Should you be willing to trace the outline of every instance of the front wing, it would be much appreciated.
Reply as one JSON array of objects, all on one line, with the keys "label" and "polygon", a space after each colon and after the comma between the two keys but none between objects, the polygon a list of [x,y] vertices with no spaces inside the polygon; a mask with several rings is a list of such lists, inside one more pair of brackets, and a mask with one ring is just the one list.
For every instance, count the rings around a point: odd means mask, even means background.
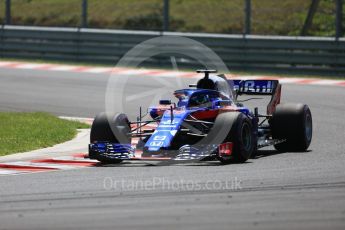
[{"label": "front wing", "polygon": [[101,142],[89,144],[89,158],[93,159],[97,159],[97,155],[110,160],[146,160],[159,161],[170,160],[179,161],[198,160],[202,160],[206,158],[212,158],[217,156],[217,152],[218,146],[212,144],[205,146],[191,146],[187,145],[183,146],[178,150],[168,150],[159,154],[153,154],[149,156],[143,156],[143,149],[136,149],[134,145],[128,144],[124,144]]}]

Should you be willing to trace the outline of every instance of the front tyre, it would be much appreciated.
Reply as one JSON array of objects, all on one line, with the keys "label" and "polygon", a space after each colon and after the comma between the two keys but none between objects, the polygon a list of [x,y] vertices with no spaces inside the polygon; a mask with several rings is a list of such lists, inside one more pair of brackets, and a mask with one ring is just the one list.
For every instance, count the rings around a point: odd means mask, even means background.
[{"label": "front tyre", "polygon": [[230,158],[219,157],[219,160],[223,163],[227,164],[228,163],[243,163],[249,159],[255,150],[255,138],[253,130],[252,123],[248,117],[242,113],[233,112],[227,113],[220,114],[216,121],[216,122],[221,121],[225,125],[231,127],[229,132],[224,142],[233,142],[233,150]]},{"label": "front tyre", "polygon": [[307,150],[311,142],[312,138],[312,117],[311,112],[308,106],[304,104],[281,104],[277,106],[277,107],[270,120],[270,124],[272,132],[273,139],[282,140],[283,142],[275,145],[274,148],[280,152],[302,152]]},{"label": "front tyre", "polygon": [[[98,114],[94,120],[91,128],[90,139],[90,143],[99,142],[119,143],[124,144],[130,144],[131,140],[127,134],[130,133],[130,127],[128,117],[124,114],[110,114],[102,112],[102,113]],[[98,155],[89,156],[103,163],[119,163],[123,160],[115,159],[110,159],[106,157],[96,154]],[[93,153],[88,153],[91,154]]]}]

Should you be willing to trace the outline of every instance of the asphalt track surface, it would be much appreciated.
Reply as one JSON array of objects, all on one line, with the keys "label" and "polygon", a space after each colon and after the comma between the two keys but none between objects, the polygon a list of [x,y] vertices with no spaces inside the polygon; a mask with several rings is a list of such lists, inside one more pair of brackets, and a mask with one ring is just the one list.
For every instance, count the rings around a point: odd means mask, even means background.
[{"label": "asphalt track surface", "polygon": [[[221,165],[216,162],[187,164],[166,166],[153,166],[143,163],[127,163],[74,170],[0,177],[0,229],[173,229],[345,229],[345,124],[344,120],[345,106],[345,87],[327,86],[283,85],[283,102],[303,102],[309,105],[313,114],[314,128],[313,140],[309,152],[279,154],[269,148],[260,153],[258,157],[243,164]],[[105,88],[108,80],[108,75],[0,69],[0,111],[45,111],[60,115],[91,117],[104,109]],[[159,88],[162,82],[150,77],[136,76],[129,78],[126,94],[144,96],[138,92],[145,92]],[[152,99],[152,94],[146,98],[128,100],[127,112],[133,117],[137,110],[136,106]],[[166,78],[172,89],[177,88],[176,79]]]}]

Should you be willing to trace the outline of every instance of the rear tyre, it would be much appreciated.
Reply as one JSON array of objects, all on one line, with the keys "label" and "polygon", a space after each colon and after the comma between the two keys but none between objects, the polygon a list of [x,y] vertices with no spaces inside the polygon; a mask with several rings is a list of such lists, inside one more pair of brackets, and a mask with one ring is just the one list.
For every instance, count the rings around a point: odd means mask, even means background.
[{"label": "rear tyre", "polygon": [[270,124],[272,132],[273,139],[284,140],[284,142],[274,145],[275,149],[281,152],[302,152],[307,150],[311,142],[312,138],[312,116],[310,110],[308,106],[304,104],[281,104],[277,106],[277,107],[270,120]]},{"label": "rear tyre", "polygon": [[226,113],[220,114],[217,118],[215,122],[222,122],[222,124],[231,127],[229,132],[224,141],[225,142],[233,142],[233,150],[230,158],[219,157],[219,160],[223,163],[227,164],[228,163],[243,163],[249,159],[255,150],[255,138],[253,130],[252,123],[248,117],[242,113],[236,113],[232,112],[230,113]]},{"label": "rear tyre", "polygon": [[[127,135],[130,131],[130,127],[128,117],[124,114],[108,114],[103,112],[98,114],[94,120],[91,128],[90,139],[90,143],[99,142],[108,142],[112,143],[131,144],[131,139]],[[111,159],[98,155],[93,156],[93,158],[103,163],[119,163],[123,160]]]}]

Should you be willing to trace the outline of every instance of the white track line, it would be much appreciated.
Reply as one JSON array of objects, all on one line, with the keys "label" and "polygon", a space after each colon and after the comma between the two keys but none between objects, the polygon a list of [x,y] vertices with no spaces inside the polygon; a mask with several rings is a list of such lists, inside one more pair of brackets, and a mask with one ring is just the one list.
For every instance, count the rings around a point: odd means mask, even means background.
[{"label": "white track line", "polygon": [[96,160],[87,159],[79,157],[69,156],[62,156],[60,157],[55,157],[51,159],[55,160],[68,161],[73,161],[87,163],[98,163],[98,161]]},{"label": "white track line", "polygon": [[190,73],[186,72],[182,72],[172,71],[161,71],[163,72],[159,72],[152,74],[153,76],[166,77],[179,77]]},{"label": "white track line", "polygon": [[112,69],[113,68],[97,67],[93,67],[89,69],[82,72],[95,73],[106,73],[111,71]]},{"label": "white track line", "polygon": [[[317,85],[336,85],[342,83],[338,80],[318,80],[318,81],[310,83],[310,84]],[[341,81],[344,82],[345,82],[345,81]]]},{"label": "white track line", "polygon": [[127,76],[136,75],[144,75],[148,73],[152,72],[152,70],[140,69],[127,69],[129,70],[122,71],[118,74],[121,75],[129,75]]},{"label": "white track line", "polygon": [[17,69],[39,69],[43,68],[47,66],[47,64],[35,64],[29,63],[27,64],[22,64],[15,67]]},{"label": "white track line", "polygon": [[9,170],[5,169],[0,169],[0,175],[13,175],[27,173],[31,173],[28,171],[21,171],[13,170],[7,169]]},{"label": "white track line", "polygon": [[13,62],[1,61],[0,63],[0,67],[5,67],[6,69],[6,66],[11,65],[16,63],[17,62]]},{"label": "white track line", "polygon": [[49,70],[58,71],[72,71],[81,67],[76,66],[60,65],[62,66],[56,65],[58,66],[54,66],[49,69]]}]

